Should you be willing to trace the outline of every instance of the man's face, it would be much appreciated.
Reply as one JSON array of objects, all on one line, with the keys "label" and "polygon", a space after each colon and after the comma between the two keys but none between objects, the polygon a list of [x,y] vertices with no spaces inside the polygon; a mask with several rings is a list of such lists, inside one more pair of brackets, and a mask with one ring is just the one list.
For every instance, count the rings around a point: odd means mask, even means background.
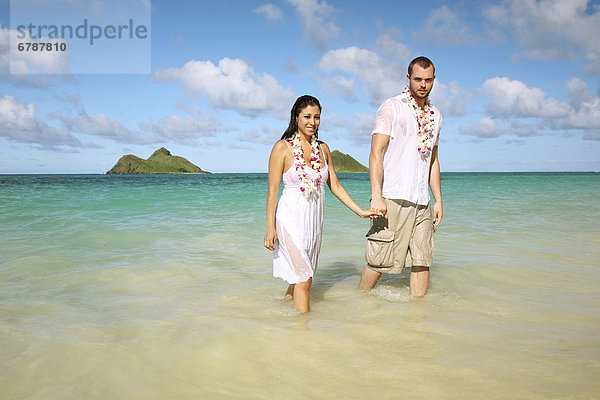
[{"label": "man's face", "polygon": [[412,94],[415,99],[424,99],[428,96],[432,89],[435,77],[433,65],[427,68],[422,68],[420,65],[416,64],[413,66],[412,73],[410,76],[407,75],[409,82],[409,88]]}]

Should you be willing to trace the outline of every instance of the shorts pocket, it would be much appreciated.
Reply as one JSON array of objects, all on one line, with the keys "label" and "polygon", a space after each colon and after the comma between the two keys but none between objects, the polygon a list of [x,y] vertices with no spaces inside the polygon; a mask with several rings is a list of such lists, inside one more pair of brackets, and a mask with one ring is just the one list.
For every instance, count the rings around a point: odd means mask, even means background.
[{"label": "shorts pocket", "polygon": [[365,252],[365,258],[367,263],[371,266],[375,267],[388,268],[394,266],[394,254],[393,250],[394,238],[394,231],[374,224],[366,235],[367,241]]}]

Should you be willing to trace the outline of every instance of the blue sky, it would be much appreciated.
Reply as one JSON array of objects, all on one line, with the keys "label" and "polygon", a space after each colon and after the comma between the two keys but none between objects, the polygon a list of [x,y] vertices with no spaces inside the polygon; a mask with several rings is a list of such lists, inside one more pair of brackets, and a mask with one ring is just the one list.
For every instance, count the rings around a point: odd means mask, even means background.
[{"label": "blue sky", "polygon": [[[11,28],[10,1],[0,1],[0,173],[105,173],[125,153],[146,158],[161,146],[211,172],[266,172],[270,150],[288,124],[290,109],[296,97],[309,93],[319,98],[323,106],[320,139],[367,165],[373,117],[380,102],[399,93],[406,84],[406,66],[411,59],[422,54],[435,61],[437,79],[430,99],[442,112],[444,119],[439,154],[443,171],[599,171],[600,163],[600,2],[583,0],[433,1],[423,3],[403,1],[303,0],[258,1],[238,0],[212,2],[198,1],[129,0],[121,18],[139,9],[151,16],[149,73],[81,73],[75,60],[49,54],[36,61],[23,56],[20,73],[11,73]],[[52,4],[84,10],[90,17],[107,5],[97,0],[27,1],[18,8]],[[115,45],[107,60],[117,69],[125,62]]]}]

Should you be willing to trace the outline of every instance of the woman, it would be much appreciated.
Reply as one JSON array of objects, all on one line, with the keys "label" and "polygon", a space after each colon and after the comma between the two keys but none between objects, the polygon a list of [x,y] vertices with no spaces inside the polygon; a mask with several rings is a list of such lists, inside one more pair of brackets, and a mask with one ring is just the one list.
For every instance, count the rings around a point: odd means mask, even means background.
[{"label": "woman", "polygon": [[[286,300],[293,299],[295,308],[301,312],[309,312],[309,295],[313,276],[317,267],[321,241],[324,203],[324,186],[326,182],[335,196],[344,204],[362,218],[370,217],[372,213],[359,207],[351,198],[340,183],[336,175],[330,150],[325,143],[317,140],[321,109],[319,101],[314,97],[306,95],[298,98],[292,108],[289,125],[281,139],[274,144],[269,160],[268,189],[266,211],[266,233],[263,246],[273,251],[273,276],[282,278],[290,284],[285,295]],[[283,177],[284,189],[278,204],[277,200],[280,183]]]}]

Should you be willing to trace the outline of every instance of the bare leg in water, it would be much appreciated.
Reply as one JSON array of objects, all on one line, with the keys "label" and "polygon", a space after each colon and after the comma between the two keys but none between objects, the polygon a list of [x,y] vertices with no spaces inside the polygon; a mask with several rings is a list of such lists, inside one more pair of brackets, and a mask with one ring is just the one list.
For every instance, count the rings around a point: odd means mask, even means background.
[{"label": "bare leg in water", "polygon": [[312,278],[309,278],[307,281],[289,285],[283,300],[288,301],[293,299],[295,308],[301,313],[305,313],[310,311],[309,305],[310,289],[312,282]]},{"label": "bare leg in water", "polygon": [[359,291],[364,292],[373,289],[379,278],[381,277],[382,273],[373,270],[367,266],[364,269],[362,273],[361,280],[359,286]]},{"label": "bare leg in water", "polygon": [[[425,296],[427,292],[429,279],[429,267],[419,266],[413,266],[410,275],[410,296],[414,298],[420,298]],[[359,286],[359,291],[364,292],[373,289],[373,288],[382,274],[367,267],[364,268]]]},{"label": "bare leg in water", "polygon": [[295,286],[294,284],[290,284],[286,292],[283,300],[285,301],[289,301],[293,299],[294,287]]},{"label": "bare leg in water", "polygon": [[410,293],[411,297],[416,298],[420,298],[426,295],[428,287],[429,277],[429,267],[419,266],[413,266],[410,276]]}]

